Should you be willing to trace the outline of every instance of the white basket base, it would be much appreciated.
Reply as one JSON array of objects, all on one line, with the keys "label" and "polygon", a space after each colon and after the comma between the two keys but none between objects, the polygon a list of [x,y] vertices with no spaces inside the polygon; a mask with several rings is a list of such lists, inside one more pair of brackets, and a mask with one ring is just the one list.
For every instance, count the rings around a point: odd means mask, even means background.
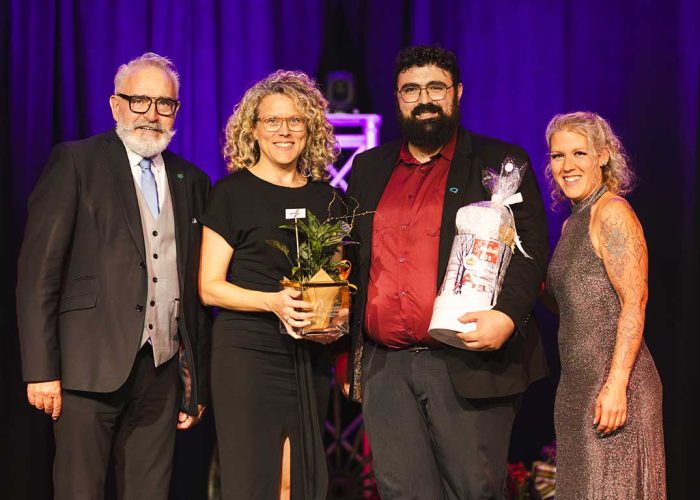
[{"label": "white basket base", "polygon": [[[493,307],[481,297],[476,296],[468,297],[472,300],[465,300],[465,297],[459,296],[444,295],[437,297],[435,302],[429,330],[429,334],[434,338],[444,343],[457,348],[467,350],[467,348],[457,336],[457,333],[465,333],[476,329],[476,323],[463,323],[458,320],[459,317],[468,312],[489,310]],[[464,302],[469,304],[467,307]]]},{"label": "white basket base", "polygon": [[[434,338],[444,343],[457,348],[466,350],[467,348],[461,340],[457,335],[459,332],[454,330],[440,329],[433,329],[429,330],[429,334]],[[469,330],[473,330],[477,327],[472,326]]]}]

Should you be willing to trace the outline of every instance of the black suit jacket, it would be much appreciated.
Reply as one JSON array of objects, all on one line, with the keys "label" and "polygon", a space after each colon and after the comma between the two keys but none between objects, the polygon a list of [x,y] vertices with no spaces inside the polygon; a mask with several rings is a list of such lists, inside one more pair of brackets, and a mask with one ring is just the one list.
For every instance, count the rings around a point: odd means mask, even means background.
[{"label": "black suit jacket", "polygon": [[[113,130],[84,140],[60,144],[53,149],[48,164],[29,198],[27,223],[18,266],[17,306],[24,381],[35,382],[60,379],[64,389],[111,393],[126,381],[141,343],[147,300],[147,275],[143,235],[135,187],[125,147]],[[196,414],[197,404],[206,404],[208,399],[210,318],[198,299],[197,284],[201,231],[197,218],[203,212],[210,185],[208,176],[192,164],[165,150],[163,154],[174,212],[181,308],[178,326],[181,340],[181,374],[186,386],[181,407],[191,414]]]},{"label": "black suit jacket", "polygon": [[[506,274],[502,290],[494,308],[508,315],[516,324],[516,332],[498,351],[484,352],[468,351],[445,346],[448,369],[456,392],[466,398],[484,398],[510,395],[523,392],[529,384],[547,374],[546,362],[538,329],[531,319],[531,313],[546,271],[548,251],[548,238],[545,214],[539,188],[532,170],[528,167],[520,189],[525,202],[511,206],[515,216],[517,230],[525,249],[533,259],[527,259],[516,249]],[[455,152],[448,174],[441,225],[438,268],[438,289],[443,280],[455,232],[455,219],[458,209],[467,204],[491,198],[482,184],[481,173],[485,167],[499,168],[505,156],[513,156],[529,163],[529,158],[522,148],[493,139],[476,135],[459,128]],[[360,362],[365,339],[363,327],[371,258],[373,215],[356,217],[353,236],[360,244],[349,249],[354,266],[351,281],[360,287],[353,301],[351,326],[352,340],[352,397],[357,400],[361,399],[360,376]],[[353,197],[359,204],[358,212],[375,210],[396,164],[402,143],[400,140],[370,150],[359,155],[354,159],[347,195],[351,205]]]}]

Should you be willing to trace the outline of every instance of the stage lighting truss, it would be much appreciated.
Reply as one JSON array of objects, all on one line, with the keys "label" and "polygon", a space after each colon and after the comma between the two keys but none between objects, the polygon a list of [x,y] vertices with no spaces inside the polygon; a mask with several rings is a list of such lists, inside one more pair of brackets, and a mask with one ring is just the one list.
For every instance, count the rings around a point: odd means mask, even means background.
[{"label": "stage lighting truss", "polygon": [[331,400],[328,418],[325,423],[325,432],[324,440],[326,457],[329,471],[329,483],[327,500],[379,500],[373,469],[372,457],[364,427],[359,405],[349,402],[346,397],[342,395],[334,376],[331,387]]},{"label": "stage lighting truss", "polygon": [[[330,184],[343,190],[347,190],[347,182],[346,178],[350,172],[355,155],[378,145],[380,128],[382,117],[376,114],[342,113],[328,113],[327,117],[334,128],[336,137],[342,150],[354,150],[342,166],[330,165],[328,169],[331,176]],[[343,129],[361,128],[362,133],[343,133]]]}]

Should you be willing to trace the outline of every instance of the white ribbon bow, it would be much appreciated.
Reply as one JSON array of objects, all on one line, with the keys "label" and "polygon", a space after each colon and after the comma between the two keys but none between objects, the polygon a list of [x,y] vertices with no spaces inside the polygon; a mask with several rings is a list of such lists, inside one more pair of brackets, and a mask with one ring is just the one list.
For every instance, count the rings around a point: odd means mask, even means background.
[{"label": "white ribbon bow", "polygon": [[510,205],[519,203],[523,202],[522,193],[518,192],[505,199],[501,200],[499,195],[493,195],[491,200],[493,203],[500,204],[504,205],[508,210],[513,218],[514,238],[515,243],[517,247],[523,255],[527,258],[532,259],[532,257],[525,251],[523,247],[515,226],[515,217],[512,209]]}]

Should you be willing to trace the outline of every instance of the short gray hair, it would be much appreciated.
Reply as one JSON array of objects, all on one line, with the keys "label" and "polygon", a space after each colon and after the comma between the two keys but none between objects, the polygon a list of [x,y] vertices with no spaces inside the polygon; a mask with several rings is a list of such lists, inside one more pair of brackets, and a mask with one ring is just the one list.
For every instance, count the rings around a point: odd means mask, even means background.
[{"label": "short gray hair", "polygon": [[172,61],[168,58],[152,52],[147,52],[142,55],[129,61],[127,64],[122,64],[117,71],[114,80],[114,93],[118,93],[123,84],[126,79],[134,70],[145,67],[155,67],[165,72],[170,78],[175,88],[176,97],[178,97],[180,84],[179,75]]}]

